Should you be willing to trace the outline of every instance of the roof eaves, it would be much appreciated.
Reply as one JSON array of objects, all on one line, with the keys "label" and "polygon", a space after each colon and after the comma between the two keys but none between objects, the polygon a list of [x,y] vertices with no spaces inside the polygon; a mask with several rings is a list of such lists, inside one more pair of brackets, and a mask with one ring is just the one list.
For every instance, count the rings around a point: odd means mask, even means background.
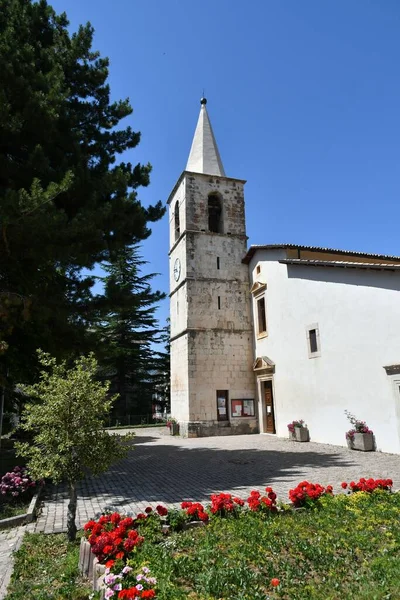
[{"label": "roof eaves", "polygon": [[400,261],[400,256],[386,255],[377,254],[354,251],[335,249],[323,247],[299,245],[300,244],[268,244],[266,245],[251,245],[242,261],[243,263],[248,264],[258,249],[259,250],[286,249],[294,249],[323,252],[334,254],[339,254],[351,256],[366,257],[385,260],[391,260]]},{"label": "roof eaves", "polygon": [[338,268],[364,269],[377,270],[385,270],[396,271],[400,270],[400,264],[355,262],[347,261],[328,261],[305,259],[282,259],[278,262],[282,264],[305,266],[323,267]]}]

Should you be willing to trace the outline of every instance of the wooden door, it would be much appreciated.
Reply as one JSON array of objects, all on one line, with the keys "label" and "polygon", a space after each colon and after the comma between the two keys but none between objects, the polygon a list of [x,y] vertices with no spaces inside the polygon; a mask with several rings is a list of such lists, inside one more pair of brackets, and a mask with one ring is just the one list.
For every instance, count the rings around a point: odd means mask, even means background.
[{"label": "wooden door", "polygon": [[275,428],[274,411],[273,393],[272,386],[272,381],[264,381],[265,406],[265,432],[274,434],[276,432]]}]

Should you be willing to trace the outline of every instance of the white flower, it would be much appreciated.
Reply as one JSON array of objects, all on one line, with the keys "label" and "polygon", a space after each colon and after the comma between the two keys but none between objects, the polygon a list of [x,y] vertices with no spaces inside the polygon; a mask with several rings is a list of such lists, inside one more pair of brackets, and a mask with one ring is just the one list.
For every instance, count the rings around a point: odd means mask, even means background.
[{"label": "white flower", "polygon": [[133,570],[132,567],[128,566],[125,566],[122,571],[123,574],[126,574]]}]

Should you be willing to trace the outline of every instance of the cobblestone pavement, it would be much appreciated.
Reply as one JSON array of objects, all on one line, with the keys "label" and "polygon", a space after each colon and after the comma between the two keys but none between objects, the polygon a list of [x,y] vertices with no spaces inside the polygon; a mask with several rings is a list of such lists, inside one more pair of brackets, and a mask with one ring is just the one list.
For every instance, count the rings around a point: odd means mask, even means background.
[{"label": "cobblestone pavement", "polygon": [[5,597],[7,588],[11,575],[13,566],[12,555],[15,550],[17,550],[21,542],[26,529],[27,528],[23,526],[13,528],[0,531],[0,600],[1,600]]},{"label": "cobblestone pavement", "polygon": [[[297,483],[305,479],[325,485],[330,484],[337,488],[343,480],[349,481],[363,477],[392,477],[395,489],[400,489],[400,456],[381,453],[366,453],[353,451],[340,447],[314,443],[299,443],[269,435],[255,435],[186,439],[170,436],[165,428],[136,429],[135,448],[126,459],[101,476],[89,479],[81,485],[79,492],[78,519],[80,526],[109,504],[122,511],[141,512],[148,504],[154,507],[159,503],[178,506],[183,499],[207,502],[211,493],[222,491],[233,492],[237,495],[246,498],[250,490],[272,485],[281,500],[287,500],[288,491]],[[60,532],[66,530],[66,516],[67,494],[64,486],[57,486],[46,493],[42,512],[35,525],[36,532]]]}]

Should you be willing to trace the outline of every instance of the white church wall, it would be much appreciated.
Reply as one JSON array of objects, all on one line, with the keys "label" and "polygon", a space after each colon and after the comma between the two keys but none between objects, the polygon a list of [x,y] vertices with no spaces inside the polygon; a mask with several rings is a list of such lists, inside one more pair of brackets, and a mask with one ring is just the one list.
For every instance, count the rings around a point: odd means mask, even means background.
[{"label": "white church wall", "polygon": [[[396,272],[331,268],[293,266],[281,264],[275,259],[283,258],[282,251],[259,251],[255,255],[250,264],[250,274],[254,283],[256,264],[261,263],[261,274],[256,278],[266,283],[267,336],[255,341],[256,356],[266,355],[275,362],[274,396],[277,435],[287,436],[287,423],[302,417],[308,424],[312,441],[346,445],[345,432],[351,427],[344,413],[345,408],[355,414],[358,419],[365,420],[375,434],[377,450],[400,453],[399,429],[400,395],[396,398],[393,381],[384,370],[385,365],[400,363],[400,274]],[[308,326],[318,327],[320,339],[320,356],[310,359],[307,331]]]}]

